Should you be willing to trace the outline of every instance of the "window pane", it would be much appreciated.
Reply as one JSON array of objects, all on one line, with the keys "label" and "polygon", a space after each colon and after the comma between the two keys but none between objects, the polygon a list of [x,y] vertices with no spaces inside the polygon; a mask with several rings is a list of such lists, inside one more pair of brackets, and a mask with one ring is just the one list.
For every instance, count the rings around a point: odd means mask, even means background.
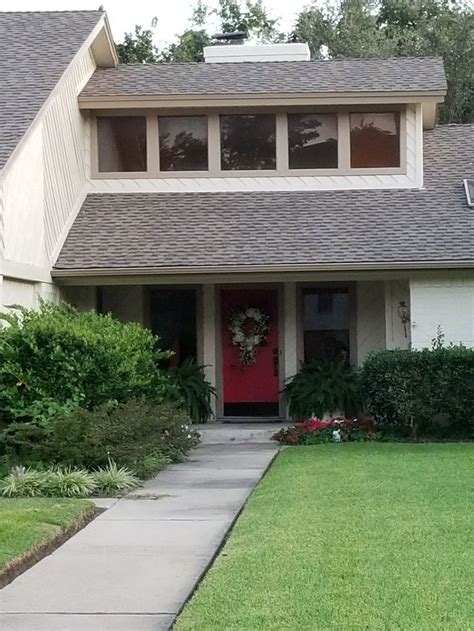
[{"label": "window pane", "polygon": [[305,362],[323,359],[349,361],[349,338],[350,316],[349,295],[346,289],[322,289],[320,290],[307,290],[304,294],[304,354]]},{"label": "window pane", "polygon": [[159,117],[160,167],[160,171],[195,171],[208,170],[208,131],[207,116],[193,116],[185,117],[177,116],[175,117]]},{"label": "window pane", "polygon": [[254,115],[226,115],[220,116],[221,154],[221,169],[226,170],[253,170],[276,169],[276,129],[275,114],[256,114]]},{"label": "window pane", "polygon": [[333,114],[288,114],[289,169],[330,168],[337,168],[338,164],[337,129],[337,116]]},{"label": "window pane", "polygon": [[351,134],[351,164],[352,168],[379,167],[400,167],[400,116],[398,112],[390,112],[388,113],[354,113],[350,114]]},{"label": "window pane", "polygon": [[116,116],[118,117],[97,117],[98,137],[98,164],[100,172],[139,172],[147,170],[146,147],[146,117]]}]

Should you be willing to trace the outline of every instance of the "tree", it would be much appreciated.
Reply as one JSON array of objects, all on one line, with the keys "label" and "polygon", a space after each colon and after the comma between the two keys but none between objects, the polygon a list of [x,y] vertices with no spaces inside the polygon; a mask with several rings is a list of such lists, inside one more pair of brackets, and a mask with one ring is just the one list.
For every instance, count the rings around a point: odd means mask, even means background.
[{"label": "tree", "polygon": [[[246,31],[251,38],[262,42],[281,41],[285,36],[277,30],[278,19],[270,18],[262,0],[218,0],[218,6],[213,8],[202,0],[199,0],[190,17],[190,26],[177,36],[177,40],[160,51],[153,45],[153,30],[143,30],[140,26],[135,26],[135,32],[126,34],[123,42],[117,45],[120,61],[124,63],[185,62],[199,62],[204,60],[203,49],[212,42],[211,23],[217,21],[217,29],[224,33],[231,33],[237,31]],[[156,25],[155,19],[152,26]]]},{"label": "tree", "polygon": [[292,41],[305,41],[309,43],[313,58],[411,56],[441,56],[444,62],[448,85],[448,93],[440,114],[441,122],[470,122],[474,120],[474,10],[471,1],[439,0],[340,0],[336,5],[317,3],[305,9],[299,14],[291,37]]},{"label": "tree", "polygon": [[[153,30],[149,29],[144,29],[136,24],[134,33],[126,33],[123,42],[116,45],[118,55],[121,63],[154,63],[158,61],[158,51],[153,42]],[[152,28],[156,23],[156,19],[152,23]]]}]

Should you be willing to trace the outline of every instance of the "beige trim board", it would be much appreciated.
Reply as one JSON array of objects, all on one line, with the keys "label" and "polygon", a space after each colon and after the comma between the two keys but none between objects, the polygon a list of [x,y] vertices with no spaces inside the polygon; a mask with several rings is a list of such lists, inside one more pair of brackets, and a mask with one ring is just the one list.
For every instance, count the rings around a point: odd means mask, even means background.
[{"label": "beige trim board", "polygon": [[474,278],[474,261],[457,267],[452,264],[438,265],[438,267],[426,265],[416,268],[413,264],[402,267],[380,267],[358,269],[353,265],[346,269],[307,269],[289,268],[275,269],[251,266],[255,269],[240,269],[227,270],[223,268],[204,268],[179,272],[175,268],[169,271],[159,270],[52,270],[52,276],[57,285],[123,285],[128,284],[166,285],[208,283],[226,283],[293,282],[338,281],[361,280],[379,280],[424,277],[428,274],[439,277],[454,272],[458,278]]},{"label": "beige trim board", "polygon": [[389,104],[418,103],[422,102],[437,103],[443,102],[446,91],[383,92],[374,91],[370,92],[282,93],[278,94],[234,94],[230,95],[214,94],[202,95],[198,94],[142,95],[87,96],[79,95],[78,100],[80,109],[113,109],[153,107],[169,107],[174,109],[186,107],[231,107],[254,106],[327,105]]},{"label": "beige trim board", "polygon": [[12,279],[33,282],[53,283],[50,269],[10,260],[4,259],[0,261],[0,276],[4,276]]}]

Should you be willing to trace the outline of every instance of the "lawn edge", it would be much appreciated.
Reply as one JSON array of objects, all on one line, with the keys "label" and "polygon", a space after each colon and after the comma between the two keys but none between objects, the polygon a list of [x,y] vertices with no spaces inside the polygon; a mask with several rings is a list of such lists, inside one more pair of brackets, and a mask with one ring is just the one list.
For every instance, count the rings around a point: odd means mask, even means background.
[{"label": "lawn edge", "polygon": [[276,451],[272,458],[266,467],[257,483],[251,491],[234,517],[221,542],[205,567],[199,576],[193,588],[184,601],[176,613],[171,625],[168,631],[174,631],[179,618],[184,609],[196,593],[207,574],[212,568],[216,560],[224,548],[232,533],[237,522],[253,494],[270,471],[277,457],[285,447],[280,446]]},{"label": "lawn edge", "polygon": [[46,539],[37,545],[9,561],[3,569],[0,569],[0,590],[9,584],[15,579],[33,566],[42,559],[51,554],[74,535],[86,526],[101,513],[105,511],[92,504],[89,508],[85,508],[79,519],[73,522],[72,524],[51,537]]}]

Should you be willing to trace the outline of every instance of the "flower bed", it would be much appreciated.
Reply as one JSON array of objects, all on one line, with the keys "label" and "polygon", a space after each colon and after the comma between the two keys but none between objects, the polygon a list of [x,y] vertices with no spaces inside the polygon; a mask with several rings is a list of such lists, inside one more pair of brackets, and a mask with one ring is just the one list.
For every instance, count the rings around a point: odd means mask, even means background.
[{"label": "flower bed", "polygon": [[368,419],[342,418],[335,418],[325,421],[316,418],[312,418],[281,429],[271,437],[282,444],[294,446],[299,445],[308,445],[332,442],[345,442],[352,441],[359,442],[380,439],[380,435],[375,431],[372,421]]}]

